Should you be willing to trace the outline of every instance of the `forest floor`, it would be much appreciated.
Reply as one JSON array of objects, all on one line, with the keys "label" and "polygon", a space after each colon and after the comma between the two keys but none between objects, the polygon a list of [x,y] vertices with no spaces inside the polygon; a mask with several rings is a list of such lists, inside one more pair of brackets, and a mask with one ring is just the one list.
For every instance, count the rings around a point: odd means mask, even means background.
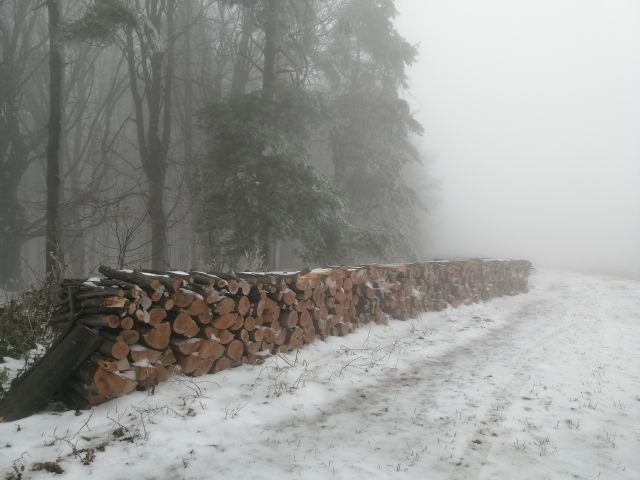
[{"label": "forest floor", "polygon": [[461,479],[640,479],[640,282],[551,271],[533,273],[530,293],[425,315],[405,322],[391,321],[388,326],[366,326],[351,335],[312,344],[293,354],[272,358],[260,367],[245,367],[195,379],[177,377],[157,387],[154,394],[136,393],[86,412],[42,413],[17,422],[0,424],[0,475],[19,478],[52,478],[48,470],[64,470],[57,478],[128,479],[204,479],[208,478],[349,479],[396,478]]}]

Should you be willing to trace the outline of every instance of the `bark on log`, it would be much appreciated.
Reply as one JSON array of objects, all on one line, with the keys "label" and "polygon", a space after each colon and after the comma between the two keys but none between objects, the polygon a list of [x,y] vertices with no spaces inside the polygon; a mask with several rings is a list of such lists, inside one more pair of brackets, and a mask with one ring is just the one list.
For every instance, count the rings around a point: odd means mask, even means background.
[{"label": "bark on log", "polygon": [[103,339],[88,328],[82,325],[76,325],[71,331],[50,349],[36,364],[19,379],[0,402],[0,420],[7,421],[18,420],[34,413],[44,407],[47,403],[84,360],[90,356],[98,347],[102,343]]}]

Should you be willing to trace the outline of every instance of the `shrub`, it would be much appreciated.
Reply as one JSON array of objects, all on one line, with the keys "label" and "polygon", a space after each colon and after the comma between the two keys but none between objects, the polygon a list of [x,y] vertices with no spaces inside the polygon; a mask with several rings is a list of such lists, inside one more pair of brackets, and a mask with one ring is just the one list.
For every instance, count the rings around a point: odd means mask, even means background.
[{"label": "shrub", "polygon": [[13,296],[4,305],[0,305],[0,361],[4,355],[16,358],[28,357],[30,352],[38,345],[48,345],[52,338],[51,332],[48,326],[48,318],[53,305],[56,288],[57,280],[52,280],[37,288],[28,290]]}]

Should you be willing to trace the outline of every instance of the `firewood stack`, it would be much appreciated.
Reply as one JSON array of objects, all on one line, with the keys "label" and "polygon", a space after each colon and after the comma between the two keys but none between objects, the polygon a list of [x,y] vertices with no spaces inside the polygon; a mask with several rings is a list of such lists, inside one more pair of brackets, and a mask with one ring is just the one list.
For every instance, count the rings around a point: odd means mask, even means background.
[{"label": "firewood stack", "polygon": [[485,300],[494,296],[526,291],[530,262],[522,261],[467,260],[463,261],[436,261],[427,263],[334,267],[294,272],[241,272],[232,274],[176,271],[116,270],[103,266],[98,270],[104,277],[85,280],[65,279],[62,284],[62,300],[51,317],[51,326],[61,332],[80,322],[100,334],[103,340],[101,346],[74,374],[63,391],[65,399],[77,406],[95,405],[135,390],[152,388],[175,372],[196,376],[216,372],[244,364],[260,364],[268,356],[297,349],[319,338],[345,335],[367,322],[386,323],[388,317],[406,319],[423,312]]}]

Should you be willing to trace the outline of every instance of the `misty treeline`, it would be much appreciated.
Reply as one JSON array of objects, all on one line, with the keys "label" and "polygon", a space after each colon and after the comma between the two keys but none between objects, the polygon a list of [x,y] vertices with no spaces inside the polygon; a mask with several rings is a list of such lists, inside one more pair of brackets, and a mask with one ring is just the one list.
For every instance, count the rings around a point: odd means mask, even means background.
[{"label": "misty treeline", "polygon": [[[416,50],[396,30],[392,21],[396,13],[393,0],[0,0],[0,287],[11,288],[44,273],[46,257],[56,260],[71,276],[89,275],[101,262],[123,267],[280,268],[305,262],[321,264],[411,260],[419,255],[416,213],[422,206],[406,172],[420,160],[409,139],[422,131],[401,95],[407,87],[405,68],[415,60]],[[57,147],[59,154],[59,177],[46,167]],[[59,105],[60,133],[55,133],[55,112],[49,105]],[[62,58],[55,68],[50,52]]]}]

